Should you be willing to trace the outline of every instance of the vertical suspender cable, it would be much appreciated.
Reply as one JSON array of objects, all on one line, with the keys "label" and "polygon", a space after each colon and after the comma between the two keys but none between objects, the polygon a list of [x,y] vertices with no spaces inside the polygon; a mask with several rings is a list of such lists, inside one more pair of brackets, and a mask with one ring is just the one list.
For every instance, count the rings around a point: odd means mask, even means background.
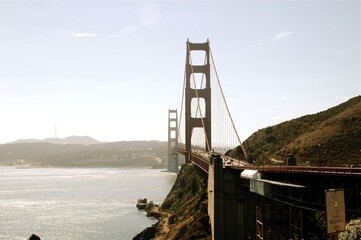
[{"label": "vertical suspender cable", "polygon": [[226,101],[225,98],[222,87],[221,86],[217,71],[213,57],[213,55],[210,47],[209,49],[210,53],[212,62],[213,62],[213,65],[215,72],[217,80],[221,93],[222,96],[224,100],[227,112],[229,117],[230,117],[231,123],[236,134],[237,138],[239,142],[243,152],[246,158],[247,158],[247,154],[244,148],[240,139],[237,131],[234,124],[232,117],[231,117],[229,109]]},{"label": "vertical suspender cable", "polygon": [[179,123],[177,131],[178,131],[178,136],[180,136],[180,143],[181,141],[181,137],[180,130],[181,126],[183,109],[184,103],[185,92],[186,80],[186,65],[185,63],[184,78],[183,86],[182,95],[181,105],[180,118]]}]

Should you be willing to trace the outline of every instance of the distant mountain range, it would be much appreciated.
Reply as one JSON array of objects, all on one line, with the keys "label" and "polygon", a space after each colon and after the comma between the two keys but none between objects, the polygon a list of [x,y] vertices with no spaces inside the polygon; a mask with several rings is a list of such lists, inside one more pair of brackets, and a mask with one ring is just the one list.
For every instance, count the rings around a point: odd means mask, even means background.
[{"label": "distant mountain range", "polygon": [[[44,141],[52,141],[55,139],[36,140],[18,140],[23,142],[16,142],[5,144],[0,144],[0,165],[10,166],[29,165],[35,167],[39,166],[56,167],[153,167],[165,167],[165,162],[167,158],[167,149],[168,143],[159,141],[129,141],[100,143],[92,138],[84,137],[71,137],[63,139],[56,139],[60,144],[49,143]],[[69,144],[75,140],[73,139],[77,139],[76,144]],[[96,141],[99,144],[89,144]],[[84,141],[86,139],[89,141]]]},{"label": "distant mountain range", "polygon": [[44,143],[63,144],[75,144],[88,145],[97,144],[101,143],[101,142],[91,137],[87,136],[68,136],[70,137],[62,138],[47,138],[42,140],[38,139],[20,139],[9,143],[37,143],[41,142]]}]

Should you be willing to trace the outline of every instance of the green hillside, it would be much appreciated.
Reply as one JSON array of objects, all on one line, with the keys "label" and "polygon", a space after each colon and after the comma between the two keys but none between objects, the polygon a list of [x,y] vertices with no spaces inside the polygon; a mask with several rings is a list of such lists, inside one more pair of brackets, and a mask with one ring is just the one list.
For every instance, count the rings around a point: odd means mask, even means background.
[{"label": "green hillside", "polygon": [[[331,166],[361,165],[361,96],[357,96],[337,106],[316,114],[308,115],[259,130],[250,136],[243,144],[247,151],[258,164],[264,163],[276,163],[280,164],[289,153],[295,156],[298,165]],[[237,148],[230,154],[240,156],[241,154]],[[319,147],[320,149],[320,159],[319,156]]]}]

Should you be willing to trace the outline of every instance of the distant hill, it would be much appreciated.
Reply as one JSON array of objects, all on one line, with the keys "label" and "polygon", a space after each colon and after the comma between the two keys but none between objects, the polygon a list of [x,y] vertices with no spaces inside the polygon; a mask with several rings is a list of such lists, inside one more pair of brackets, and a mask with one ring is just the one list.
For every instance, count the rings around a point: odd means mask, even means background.
[{"label": "distant hill", "polygon": [[113,142],[88,145],[74,144],[56,144],[44,142],[28,142],[5,144],[0,144],[0,165],[15,166],[21,165],[42,166],[69,167],[146,167],[150,167],[154,166],[161,167],[165,167],[165,162],[167,154],[167,142],[153,141],[124,141],[122,142]]},{"label": "distant hill", "polygon": [[38,139],[23,139],[17,140],[10,143],[30,143],[41,142],[45,143],[62,144],[76,144],[87,145],[98,144],[102,142],[88,136],[68,136],[70,137],[62,138],[47,138],[42,140]]},{"label": "distant hill", "polygon": [[[308,115],[259,130],[250,136],[243,144],[247,151],[257,163],[261,163],[265,162],[272,163],[272,160],[284,160],[287,154],[293,154],[296,158],[298,166],[304,164],[317,166],[318,165],[343,166],[352,164],[357,165],[361,165],[361,96],[357,96],[337,106],[316,114]],[[241,156],[242,154],[239,147],[229,154],[233,155]],[[320,163],[318,152],[320,144]]]}]

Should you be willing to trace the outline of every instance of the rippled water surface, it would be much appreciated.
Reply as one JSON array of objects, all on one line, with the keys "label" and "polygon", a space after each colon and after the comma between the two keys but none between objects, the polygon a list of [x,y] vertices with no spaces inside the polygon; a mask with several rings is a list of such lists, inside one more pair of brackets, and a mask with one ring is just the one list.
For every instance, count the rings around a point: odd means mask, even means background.
[{"label": "rippled water surface", "polygon": [[130,239],[143,229],[156,221],[146,218],[143,212],[138,211],[135,207],[137,199],[141,197],[145,197],[156,202],[162,203],[173,184],[177,175],[153,169],[62,169],[58,168],[18,169],[7,167],[0,167],[0,239],[26,239],[33,233],[39,235],[42,240],[63,239],[79,239],[102,239],[106,240],[119,239],[123,240]]}]

